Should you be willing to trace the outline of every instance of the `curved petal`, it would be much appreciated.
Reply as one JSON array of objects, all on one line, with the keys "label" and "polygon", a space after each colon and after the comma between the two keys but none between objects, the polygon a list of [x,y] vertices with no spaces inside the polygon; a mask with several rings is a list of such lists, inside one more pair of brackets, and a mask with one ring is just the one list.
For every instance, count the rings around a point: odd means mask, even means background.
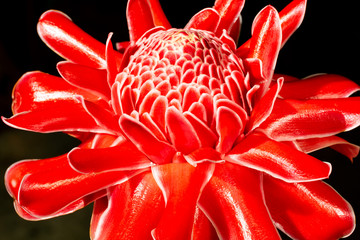
[{"label": "curved petal", "polygon": [[102,69],[96,69],[89,67],[70,62],[60,62],[57,64],[57,68],[61,76],[69,83],[74,86],[88,91],[94,93],[94,95],[100,96],[108,101],[110,98],[110,90],[109,86],[107,82],[107,72]]},{"label": "curved petal", "polygon": [[170,239],[174,240],[191,239],[192,230],[197,201],[204,187],[211,177],[215,167],[215,165],[206,163],[198,164],[196,168],[186,163],[172,163],[152,167],[152,172],[154,177],[164,196],[166,206],[162,216],[156,228],[152,232],[153,239]]},{"label": "curved petal", "polygon": [[229,108],[221,106],[217,109],[216,120],[216,130],[219,136],[219,139],[216,148],[217,151],[223,154],[227,153],[233,146],[237,138],[243,133],[244,127],[240,118],[234,111]]},{"label": "curved petal", "polygon": [[297,29],[301,24],[304,18],[306,7],[307,0],[293,0],[282,10],[279,13],[280,18],[281,22],[282,36],[282,45],[281,43],[282,47],[290,37]]},{"label": "curved petal", "polygon": [[105,51],[105,45],[102,43],[96,40],[82,30],[72,22],[70,18],[60,11],[49,10],[40,17],[37,27],[38,33],[42,40],[54,51],[64,58],[79,64],[97,68],[106,68]]},{"label": "curved petal", "polygon": [[228,161],[251,168],[268,173],[272,176],[288,182],[297,182],[312,181],[326,178],[330,175],[331,169],[331,165],[323,162],[283,143],[277,142],[268,138],[262,134],[254,132],[248,135],[226,155],[225,159]]},{"label": "curved petal", "polygon": [[355,92],[360,90],[360,87],[354,82],[346,78],[339,75],[331,74],[322,74],[318,75],[312,76],[301,80],[288,82],[285,83],[279,94],[282,98],[289,99],[319,99],[340,98],[344,98],[348,97]]},{"label": "curved petal", "polygon": [[202,121],[193,114],[189,112],[186,112],[182,115],[184,115],[186,119],[190,122],[194,129],[199,139],[201,147],[208,147],[213,148],[215,145],[218,138],[212,130]]},{"label": "curved petal", "polygon": [[259,101],[254,107],[254,108],[251,113],[251,115],[246,127],[247,127],[247,131],[250,131],[258,127],[271,113],[277,97],[281,88],[282,88],[283,83],[283,79],[279,78],[276,85],[272,86],[269,90]]},{"label": "curved petal", "polygon": [[[122,60],[122,56],[120,57],[116,53],[115,55],[116,51],[114,51],[112,41],[111,43],[111,38],[113,34],[114,33],[109,33],[108,36],[108,38],[106,42],[106,51],[105,55],[107,64],[107,87],[112,86],[118,73],[119,73],[118,69],[120,68]],[[107,92],[108,94],[111,92]]]},{"label": "curved petal", "polygon": [[169,107],[166,112],[165,117],[166,124],[172,144],[175,146],[176,150],[181,152],[187,154],[199,148],[200,146],[200,140],[196,134],[195,130],[191,124],[183,115],[183,114],[174,107]]},{"label": "curved petal", "polygon": [[23,112],[16,114],[10,118],[6,118],[2,117],[3,122],[8,125],[15,128],[25,130],[44,133],[57,132],[73,132],[71,131],[80,132],[107,133],[112,133],[112,132],[98,125],[97,123],[84,107],[84,98],[61,101],[48,101],[43,103],[42,106],[35,110],[31,111]]},{"label": "curved petal", "polygon": [[214,9],[212,8],[205,8],[193,16],[184,28],[187,29],[193,28],[203,30],[211,31],[215,31],[217,28],[220,21],[220,17],[218,12]]},{"label": "curved petal", "polygon": [[243,0],[216,0],[213,8],[219,13],[220,17],[220,22],[218,27],[217,28],[216,35],[220,37],[224,29],[228,32],[239,17],[240,13],[244,6],[245,1]]},{"label": "curved petal", "polygon": [[53,168],[49,172],[48,165],[46,171],[35,172],[25,175],[22,180],[19,189],[17,199],[21,207],[30,214],[37,217],[46,217],[57,213],[85,196],[96,192],[114,184],[125,181],[132,176],[137,174],[141,171],[129,171],[108,173],[90,174],[81,174],[73,170],[68,163],[66,156],[61,156],[56,159],[56,165],[53,164]]},{"label": "curved petal", "polygon": [[130,38],[130,41],[134,43],[146,32],[151,29],[155,27],[151,10],[146,0],[129,0],[127,4],[127,11],[126,15],[127,19]]},{"label": "curved petal", "polygon": [[259,127],[269,136],[274,139],[281,141],[290,141],[294,140],[330,136],[341,132],[350,130],[360,125],[360,97],[350,97],[352,98],[330,99],[314,99],[299,101],[301,100],[286,100],[278,99],[275,104],[271,115]]},{"label": "curved petal", "polygon": [[[121,239],[141,239],[148,240],[152,239],[151,234],[151,230],[155,228],[161,216],[164,206],[164,202],[161,190],[160,190],[150,172],[147,173],[141,174],[121,184],[115,186],[109,189],[108,199],[103,199],[95,202],[91,224],[91,239],[94,240]],[[108,224],[110,223],[117,223],[115,224]]]},{"label": "curved petal", "polygon": [[71,85],[59,77],[53,76],[49,74],[37,71],[36,71],[23,74],[16,84],[13,90],[12,97],[13,101],[12,105],[12,109],[15,114],[22,112],[31,111],[37,109],[44,109],[47,105],[51,104],[55,105],[57,102],[70,101],[76,102],[79,97],[81,97],[89,101],[97,102],[99,97],[91,92],[83,90]]},{"label": "curved petal", "polygon": [[270,217],[264,202],[264,198],[262,188],[262,184],[261,173],[245,167],[235,165],[228,163],[221,165],[217,165],[213,176],[205,188],[199,200],[199,206],[212,222],[218,233],[221,239],[235,240],[244,239],[261,239],[265,236],[269,239],[280,239]]},{"label": "curved petal", "polygon": [[330,147],[339,152],[347,157],[352,161],[359,153],[360,147],[356,145],[352,144],[345,140],[337,136],[329,136],[327,137],[315,138],[299,140],[295,141],[296,146],[300,148],[304,152],[308,153],[321,149],[328,147]]},{"label": "curved petal", "polygon": [[355,216],[350,204],[343,199],[335,190],[325,183],[320,181],[304,183],[287,183],[273,178],[269,176],[264,176],[264,189],[266,202],[271,215],[278,227],[294,239],[338,239],[350,235],[355,227]]},{"label": "curved petal", "polygon": [[166,29],[172,28],[168,20],[161,7],[159,0],[147,0],[147,2],[151,11],[153,19],[155,26],[162,26]]},{"label": "curved petal", "polygon": [[125,114],[120,117],[120,126],[123,131],[126,135],[135,145],[138,149],[142,152],[153,162],[157,164],[163,164],[171,162],[173,157],[176,152],[172,146],[166,142],[158,140],[143,124],[129,116]]},{"label": "curved petal", "polygon": [[[282,10],[279,13],[280,20],[281,24],[282,36],[282,41],[281,46],[285,46],[284,45],[288,39],[292,34],[300,25],[301,24],[305,14],[307,0],[293,0]],[[251,42],[251,38],[237,49],[237,55],[244,58],[248,56]]]},{"label": "curved petal", "polygon": [[194,219],[195,217],[192,233],[192,239],[197,240],[219,240],[219,238],[212,224],[207,217],[199,207],[197,207],[196,210]]},{"label": "curved petal", "polygon": [[87,149],[81,148],[75,148],[69,152],[68,157],[70,165],[77,171],[84,173],[101,172],[105,171],[136,170],[149,167],[152,165],[152,162],[142,153],[130,142],[127,139],[113,146],[106,148]]},{"label": "curved petal", "polygon": [[101,190],[92,194],[87,195],[74,202],[57,212],[53,214],[44,217],[38,216],[33,216],[20,206],[17,200],[14,201],[14,206],[15,210],[19,216],[26,220],[32,221],[36,221],[43,220],[60,216],[72,213],[83,208],[89,204],[106,195],[106,191],[105,190]]},{"label": "curved petal", "polygon": [[249,52],[249,58],[255,58],[261,60],[262,64],[262,68],[263,74],[265,79],[253,79],[251,83],[253,86],[259,84],[260,88],[257,94],[258,98],[262,96],[268,88],[270,84],[273,74],[277,59],[281,44],[282,36],[280,19],[277,11],[271,6],[267,6],[257,15],[254,21],[252,30],[253,34],[251,41]]}]

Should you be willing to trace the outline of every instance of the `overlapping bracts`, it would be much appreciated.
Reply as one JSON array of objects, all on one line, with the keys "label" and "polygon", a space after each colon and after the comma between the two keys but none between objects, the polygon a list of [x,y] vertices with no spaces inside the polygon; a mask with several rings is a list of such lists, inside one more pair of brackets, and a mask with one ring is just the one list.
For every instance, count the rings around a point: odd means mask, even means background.
[{"label": "overlapping bracts", "polygon": [[13,117],[2,119],[8,125],[16,128],[44,133],[63,132],[80,139],[82,143],[65,155],[41,160],[25,160],[14,164],[8,169],[5,177],[7,190],[14,199],[16,212],[27,220],[40,220],[70,213],[94,202],[94,206],[90,235],[92,239],[279,239],[278,228],[294,239],[336,239],[350,235],[355,227],[355,217],[351,206],[333,189],[321,180],[330,176],[331,165],[306,154],[330,146],[352,160],[360,148],[335,135],[352,129],[360,125],[360,97],[349,97],[360,88],[347,78],[331,74],[318,75],[302,79],[274,73],[277,57],[281,48],[302,22],[306,6],[306,0],[294,0],[280,12],[268,5],[254,19],[251,39],[237,47],[241,22],[240,13],[244,5],[244,0],[217,0],[212,8],[206,8],[193,16],[183,30],[172,28],[157,0],[129,0],[127,10],[130,41],[117,44],[117,51],[113,47],[110,33],[105,45],[99,42],[80,29],[63,13],[51,10],[42,15],[38,24],[38,34],[47,45],[66,60],[57,65],[59,77],[40,72],[28,72],[21,77],[13,91]]}]

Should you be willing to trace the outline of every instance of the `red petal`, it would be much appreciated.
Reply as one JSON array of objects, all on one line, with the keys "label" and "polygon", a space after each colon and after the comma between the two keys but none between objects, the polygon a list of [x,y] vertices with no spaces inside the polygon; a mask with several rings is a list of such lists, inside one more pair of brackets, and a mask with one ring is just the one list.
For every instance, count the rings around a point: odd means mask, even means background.
[{"label": "red petal", "polygon": [[171,162],[172,159],[176,151],[171,145],[166,142],[158,140],[143,124],[137,121],[131,117],[127,115],[122,115],[120,118],[120,126],[129,139],[133,142],[138,149],[142,152],[153,162],[157,164],[162,164]]},{"label": "red petal", "polygon": [[[293,1],[281,11],[279,13],[280,20],[281,24],[282,36],[282,41],[281,46],[283,46],[288,39],[292,34],[299,26],[303,20],[306,8],[306,0],[293,0]],[[251,41],[251,39],[247,41],[237,49],[237,55],[243,57],[243,58],[247,57],[249,52]]]},{"label": "red petal", "polygon": [[105,51],[105,45],[102,43],[96,40],[82,30],[72,22],[70,18],[63,13],[58,11],[51,10],[46,12],[40,17],[37,28],[39,34],[41,38],[50,48],[61,56],[71,61],[84,65],[97,68],[106,68]]},{"label": "red petal", "polygon": [[217,28],[220,21],[220,17],[218,12],[215,9],[211,8],[205,8],[193,16],[184,28],[187,29],[193,28],[197,29],[210,31],[214,32]]},{"label": "red petal", "polygon": [[84,101],[82,105],[83,105],[83,107],[86,111],[94,120],[97,124],[100,127],[106,131],[112,133],[116,135],[122,135],[122,133],[118,123],[118,116],[115,115],[112,110],[109,109],[89,101]]},{"label": "red petal", "polygon": [[99,126],[96,121],[92,118],[84,108],[83,103],[83,99],[79,98],[76,102],[75,99],[63,101],[49,101],[45,102],[37,109],[33,111],[23,112],[17,114],[10,118],[1,118],[8,125],[15,128],[44,133],[63,131],[61,132],[69,132],[73,131],[103,133],[111,133],[113,132]]},{"label": "red petal", "polygon": [[53,214],[43,217],[37,216],[33,216],[30,214],[19,205],[18,201],[14,200],[14,207],[16,211],[19,216],[26,220],[34,221],[43,220],[60,216],[72,213],[83,208],[97,199],[102,197],[107,194],[106,193],[106,192],[107,191],[103,190],[102,191],[96,192],[83,197],[67,206],[59,211]]},{"label": "red petal", "polygon": [[149,167],[153,164],[149,159],[134,146],[131,142],[125,140],[113,146],[106,148],[87,149],[77,148],[73,149],[68,155],[69,162],[72,167],[77,171],[84,173],[101,172],[106,171],[135,170]]},{"label": "red petal", "polygon": [[248,131],[250,131],[258,127],[271,113],[277,97],[281,88],[283,84],[283,79],[279,78],[276,85],[272,86],[269,90],[259,101],[255,106],[251,114],[247,127]]},{"label": "red petal", "polygon": [[51,104],[55,105],[58,101],[77,102],[79,97],[83,97],[85,99],[89,101],[97,101],[99,97],[89,92],[70,85],[60,77],[53,76],[49,74],[41,72],[28,72],[21,77],[16,84],[14,88],[12,96],[13,100],[12,109],[15,114],[22,112],[30,111],[36,109],[44,109],[47,105]]},{"label": "red petal", "polygon": [[278,99],[274,106],[272,113],[263,124],[261,124],[259,128],[263,129],[266,134],[272,138],[281,141],[290,141],[298,139],[303,139],[330,136],[341,132],[350,130],[356,127],[360,124],[360,97],[351,97],[353,98],[333,99],[319,99],[298,101],[289,99],[285,100]]},{"label": "red petal", "polygon": [[296,81],[286,82],[281,90],[279,95],[283,98],[298,99],[317,99],[340,98],[344,98],[348,97],[355,92],[360,90],[360,87],[354,82],[346,78],[339,75],[331,74],[323,74],[319,75],[311,76],[311,77]]},{"label": "red petal", "polygon": [[218,138],[212,130],[204,123],[193,114],[189,112],[185,112],[184,115],[189,122],[190,122],[194,129],[199,139],[201,147],[208,147],[213,148],[215,145]]},{"label": "red petal", "polygon": [[244,0],[216,0],[216,1],[213,8],[219,13],[221,19],[216,33],[217,36],[221,36],[224,28],[227,32],[228,32],[238,18],[243,7],[245,2]]},{"label": "red petal", "polygon": [[235,42],[236,46],[238,44],[238,40],[240,35],[241,27],[241,23],[242,25],[241,20],[242,22],[240,15],[238,18],[231,27],[229,34]]},{"label": "red petal", "polygon": [[270,217],[264,202],[264,198],[262,190],[261,175],[259,172],[243,167],[227,163],[222,165],[216,165],[216,169],[212,178],[204,189],[199,201],[199,206],[210,219],[214,225],[221,239],[263,239],[265,235],[269,239],[280,239]]},{"label": "red petal", "polygon": [[151,10],[146,0],[129,0],[127,6],[127,18],[128,26],[130,37],[131,42],[135,42],[147,31],[155,27]]},{"label": "red petal", "polygon": [[289,38],[295,31],[298,28],[302,22],[305,14],[307,0],[294,0],[288,4],[283,10],[279,12],[280,20],[281,20],[282,38],[282,46],[285,46],[284,45]]},{"label": "red petal", "polygon": [[151,230],[155,228],[160,218],[164,206],[164,202],[161,191],[158,187],[151,173],[144,173],[114,187],[108,193],[108,202],[106,198],[95,202],[92,221],[91,222],[91,239],[95,240],[106,239],[132,239],[151,240]]},{"label": "red petal", "polygon": [[343,199],[337,192],[325,183],[320,181],[304,183],[288,183],[266,176],[264,179],[264,189],[266,202],[272,217],[279,227],[290,236],[295,239],[338,239],[350,235],[355,227],[355,216],[350,204]]},{"label": "red petal", "polygon": [[330,175],[331,165],[301,152],[283,143],[277,142],[266,137],[265,135],[256,132],[248,135],[226,155],[225,159],[231,162],[249,167],[257,170],[266,172],[272,176],[288,182],[296,182],[311,181],[326,178]]},{"label": "red petal", "polygon": [[210,240],[219,240],[219,238],[212,224],[207,217],[198,206],[196,210],[194,218],[195,218],[192,232],[192,239],[196,239],[199,240],[203,239]]},{"label": "red petal", "polygon": [[166,119],[166,124],[172,144],[175,146],[176,150],[181,152],[187,154],[199,148],[200,146],[200,140],[196,134],[195,130],[189,121],[185,118],[183,114],[174,107],[169,107],[166,112],[165,121]]},{"label": "red petal", "polygon": [[328,147],[330,147],[337,151],[346,156],[352,161],[359,153],[360,147],[356,145],[352,144],[341,138],[336,136],[327,136],[329,137],[315,138],[310,139],[298,140],[296,141],[296,145],[303,151],[307,153],[308,153],[321,149]]},{"label": "red petal", "polygon": [[57,68],[62,77],[73,86],[89,91],[100,97],[100,96],[105,99],[110,99],[110,90],[109,86],[107,82],[107,74],[105,70],[95,69],[90,67],[84,66],[70,62],[61,62],[57,64]]},{"label": "red petal", "polygon": [[147,3],[149,4],[149,8],[150,8],[155,26],[162,26],[167,29],[171,28],[171,26],[168,20],[161,7],[159,0],[148,0]]},{"label": "red petal", "polygon": [[216,150],[223,154],[227,152],[232,148],[235,141],[243,132],[243,127],[242,121],[238,115],[232,110],[226,107],[220,107],[217,109],[216,130],[219,136],[219,140],[216,147]]},{"label": "red petal", "polygon": [[21,207],[34,216],[40,217],[44,217],[55,214],[70,205],[87,195],[91,194],[117,183],[125,181],[129,178],[141,172],[141,171],[106,172],[102,173],[81,174],[73,170],[68,163],[66,156],[62,156],[56,161],[56,165],[45,163],[47,166],[47,170],[30,174],[24,176],[21,183],[18,196],[18,201]]},{"label": "red petal", "polygon": [[156,228],[152,232],[154,239],[169,239],[176,240],[191,239],[192,230],[196,206],[197,201],[202,190],[211,177],[214,170],[214,164],[209,164],[205,163],[199,164],[196,168],[186,163],[172,163],[153,167],[152,168],[152,173],[164,196],[166,205],[164,212],[160,221]]},{"label": "red petal", "polygon": [[106,44],[106,51],[105,55],[107,64],[107,78],[108,86],[112,86],[115,81],[116,76],[118,73],[118,68],[120,67],[122,59],[122,55],[120,58],[119,54],[115,54],[116,52],[115,50],[114,52],[113,46],[111,40],[113,33],[109,33],[108,38]]},{"label": "red petal", "polygon": [[196,165],[203,162],[205,162],[222,163],[226,161],[222,159],[221,154],[212,148],[204,147],[206,148],[200,148],[191,153],[187,155],[184,155],[185,160],[190,164],[194,166],[198,166]]},{"label": "red petal", "polygon": [[253,26],[253,34],[250,46],[249,54],[249,58],[256,58],[262,60],[262,68],[265,79],[256,80],[255,82],[252,82],[252,86],[258,84],[261,86],[259,91],[261,92],[257,93],[260,98],[268,88],[271,80],[276,63],[278,55],[280,48],[282,36],[281,29],[280,19],[278,14],[276,10],[271,6],[267,6],[257,15],[254,21]]}]

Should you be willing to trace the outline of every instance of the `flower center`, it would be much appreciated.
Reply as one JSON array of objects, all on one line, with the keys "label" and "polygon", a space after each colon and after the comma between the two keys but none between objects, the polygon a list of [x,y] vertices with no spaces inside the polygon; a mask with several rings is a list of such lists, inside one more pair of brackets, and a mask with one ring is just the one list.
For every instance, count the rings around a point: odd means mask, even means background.
[{"label": "flower center", "polygon": [[[161,28],[154,28],[145,34],[125,52],[126,65],[118,75],[112,89],[112,104],[115,112],[119,115],[126,114],[131,116],[143,124],[159,139],[170,143],[179,152],[187,154],[199,148],[210,147],[220,153],[224,153],[229,150],[238,137],[242,135],[247,118],[245,97],[244,93],[246,79],[243,63],[234,53],[234,42],[226,34],[219,38],[215,37],[213,33],[205,31],[192,29],[173,29],[165,30]],[[219,132],[229,128],[222,126],[218,116],[234,119],[236,129],[235,134]],[[226,147],[221,143],[226,142]]]},{"label": "flower center", "polygon": [[[165,96],[170,93],[173,97],[173,90],[177,91],[183,95],[186,88],[192,86],[201,93],[206,92],[214,96],[220,93],[224,94],[228,98],[236,101],[240,106],[244,105],[243,96],[235,96],[243,93],[241,92],[235,93],[232,84],[235,82],[243,82],[244,78],[244,68],[242,62],[235,55],[232,49],[220,39],[216,37],[211,32],[193,29],[189,30],[179,29],[173,29],[165,30],[156,28],[144,34],[132,48],[128,64],[117,77],[117,81],[124,87],[130,85],[133,92],[141,91],[142,87],[157,89]],[[178,106],[185,107],[182,111],[188,110],[184,105],[184,97],[171,104]],[[136,107],[140,105],[143,98],[135,97]]]}]

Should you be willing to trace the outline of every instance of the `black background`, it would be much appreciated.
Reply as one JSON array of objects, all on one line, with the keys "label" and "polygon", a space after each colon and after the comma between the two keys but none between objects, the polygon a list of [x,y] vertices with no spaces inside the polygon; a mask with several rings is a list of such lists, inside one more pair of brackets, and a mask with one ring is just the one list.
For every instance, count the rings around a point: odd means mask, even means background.
[{"label": "black background", "polygon": [[[37,0],[17,1],[13,0],[1,4],[0,11],[0,115],[11,117],[11,93],[13,85],[22,74],[28,71],[39,70],[57,75],[55,65],[62,59],[44,45],[36,33],[36,23],[41,14],[48,9],[55,9],[63,11],[71,17],[76,24],[100,41],[105,42],[109,32],[114,32],[113,42],[128,40],[128,36],[125,13],[126,0],[111,1],[103,0],[99,1],[89,0],[72,1],[68,0]],[[341,1],[336,4],[327,1],[309,0],[303,24],[299,29],[289,40],[280,53],[277,66],[276,72],[292,75],[300,78],[317,73],[333,73],[343,75],[360,84],[359,64],[360,42],[359,17],[356,12],[356,1]],[[8,195],[1,179],[0,184],[0,239],[8,240],[79,239],[89,239],[88,230],[91,213],[91,206],[70,215],[39,222],[28,222],[18,217],[12,207],[12,200]],[[68,151],[78,143],[74,140],[61,134],[37,134],[12,129],[0,123],[0,175],[3,176],[8,166],[12,163],[22,159],[51,157]],[[355,158],[353,163],[339,154],[331,150],[326,150],[315,153],[316,157],[329,162],[333,165],[333,171],[328,182],[353,206],[356,214],[360,217],[360,157]],[[168,18],[174,27],[179,28],[183,27],[192,16],[202,8],[212,6],[214,1],[204,0],[193,0],[171,1],[160,1]],[[243,26],[240,38],[240,44],[249,38],[252,20],[263,7],[270,3],[280,11],[289,1],[269,0],[250,0],[245,3],[243,14]],[[353,143],[360,144],[359,130],[355,129],[351,132],[342,134],[342,136]],[[354,233],[349,239],[360,239],[360,229],[356,229]]]}]

